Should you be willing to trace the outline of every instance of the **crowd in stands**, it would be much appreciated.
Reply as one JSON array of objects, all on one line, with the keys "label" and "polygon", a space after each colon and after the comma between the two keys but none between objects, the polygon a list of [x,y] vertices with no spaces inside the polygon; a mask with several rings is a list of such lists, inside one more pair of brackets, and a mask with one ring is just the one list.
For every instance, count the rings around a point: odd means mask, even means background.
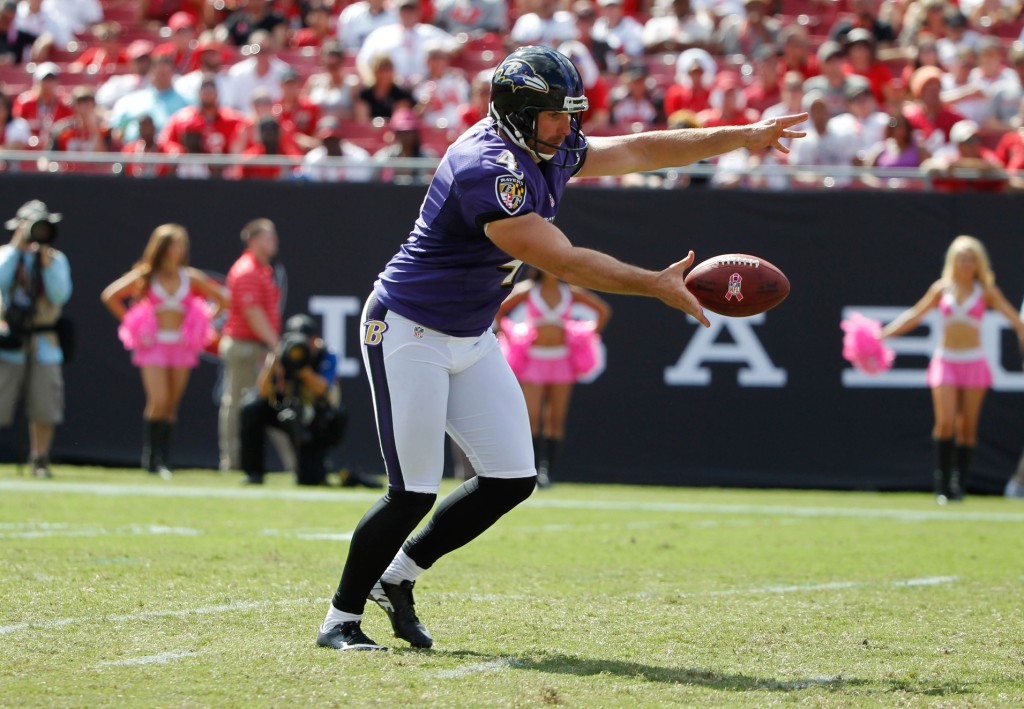
[{"label": "crowd in stands", "polygon": [[[749,124],[762,118],[807,110],[806,135],[789,154],[740,151],[720,158],[709,181],[717,186],[878,186],[877,178],[846,170],[825,178],[823,166],[921,169],[936,188],[1000,190],[1016,186],[1024,158],[1024,21],[1021,0],[356,0],[0,0],[0,149],[124,153],[119,169],[127,175],[321,180],[426,179],[430,171],[378,166],[386,158],[438,157],[458,134],[485,115],[490,70],[511,48],[542,43],[566,53],[580,70],[590,102],[584,129],[593,136],[651,129]],[[17,164],[19,169],[111,172],[112,166],[68,160]],[[172,160],[182,154],[234,155],[234,161]],[[165,163],[130,160],[138,154],[169,157]],[[295,163],[253,159],[269,155],[292,157]],[[790,173],[755,168],[787,163]]]}]

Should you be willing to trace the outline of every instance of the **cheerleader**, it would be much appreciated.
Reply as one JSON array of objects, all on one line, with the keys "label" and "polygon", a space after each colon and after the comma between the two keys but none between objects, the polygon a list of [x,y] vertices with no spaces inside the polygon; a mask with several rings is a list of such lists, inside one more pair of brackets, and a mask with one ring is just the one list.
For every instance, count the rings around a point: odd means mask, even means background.
[{"label": "cheerleader", "polygon": [[[499,338],[506,358],[521,384],[528,408],[538,476],[538,486],[547,487],[552,479],[563,439],[572,390],[575,383],[598,369],[604,363],[600,336],[612,314],[610,306],[596,294],[560,281],[553,276],[535,269],[531,277],[519,282],[500,308],[496,317],[501,329]],[[586,305],[597,314],[597,321],[573,320],[571,312],[574,303]],[[516,323],[506,317],[514,308],[525,302],[525,321]]]},{"label": "cheerleader", "polygon": [[935,420],[933,432],[935,467],[935,491],[939,504],[963,499],[976,443],[979,418],[984,397],[992,382],[992,375],[981,345],[981,321],[987,309],[992,308],[1003,314],[1015,329],[1024,349],[1024,323],[995,284],[995,279],[986,250],[978,238],[962,235],[955,238],[948,249],[941,278],[933,284],[919,302],[904,312],[879,331],[882,338],[898,336],[913,330],[930,310],[938,309],[942,324],[939,345],[932,358],[927,373],[927,382],[932,391]]},{"label": "cheerleader", "polygon": [[[170,477],[170,441],[179,406],[192,369],[197,366],[200,353],[215,336],[211,321],[230,302],[227,290],[200,271],[188,266],[189,240],[187,231],[178,224],[165,224],[155,228],[141,258],[132,269],[105,288],[101,296],[103,303],[120,322],[118,335],[127,350],[132,351],[132,363],[140,369],[146,400],[144,415],[142,468],[166,479]],[[216,302],[215,308],[210,307],[207,300]]]}]

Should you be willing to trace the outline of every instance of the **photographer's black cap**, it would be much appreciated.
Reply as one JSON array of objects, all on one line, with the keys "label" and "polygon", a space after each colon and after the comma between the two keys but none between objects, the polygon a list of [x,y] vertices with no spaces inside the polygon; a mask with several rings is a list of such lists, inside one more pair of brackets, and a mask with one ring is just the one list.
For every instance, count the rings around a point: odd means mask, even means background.
[{"label": "photographer's black cap", "polygon": [[285,324],[285,332],[302,334],[307,337],[313,337],[319,335],[319,329],[315,321],[311,316],[304,314],[297,314],[288,318]]},{"label": "photographer's black cap", "polygon": [[15,217],[5,222],[5,227],[9,230],[13,230],[17,229],[19,225],[25,222],[34,224],[40,222],[47,222],[51,224],[55,224],[61,221],[62,217],[61,213],[51,213],[45,203],[39,200],[33,200],[26,203],[19,208]]}]

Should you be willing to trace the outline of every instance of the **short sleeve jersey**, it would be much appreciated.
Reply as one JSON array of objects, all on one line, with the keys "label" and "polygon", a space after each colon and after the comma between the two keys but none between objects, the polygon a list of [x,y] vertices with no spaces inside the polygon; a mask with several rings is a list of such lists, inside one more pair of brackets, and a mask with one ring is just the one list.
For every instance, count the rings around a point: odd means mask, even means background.
[{"label": "short sleeve jersey", "polygon": [[516,280],[522,264],[498,248],[484,233],[486,223],[533,213],[553,222],[567,182],[583,165],[585,153],[577,164],[559,168],[566,155],[564,145],[553,160],[535,164],[526,151],[502,138],[493,119],[488,116],[470,128],[448,150],[435,173],[410,236],[387,265],[374,286],[378,301],[385,307],[426,327],[457,337],[477,336],[490,328],[498,308]]}]

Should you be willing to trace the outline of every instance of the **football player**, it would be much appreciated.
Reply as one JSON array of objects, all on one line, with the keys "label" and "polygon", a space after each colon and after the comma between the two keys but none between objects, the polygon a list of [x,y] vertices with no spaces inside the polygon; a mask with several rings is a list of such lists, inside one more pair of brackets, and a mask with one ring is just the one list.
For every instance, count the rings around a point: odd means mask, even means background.
[{"label": "football player", "polygon": [[[662,270],[652,271],[626,264],[606,254],[574,245],[553,222],[570,177],[625,174],[687,164],[739,148],[773,147],[788,153],[781,141],[804,135],[790,128],[806,119],[806,114],[779,117],[747,126],[676,130],[587,139],[581,129],[581,115],[589,107],[579,72],[566,57],[547,47],[527,46],[514,51],[496,68],[491,83],[489,115],[468,130],[450,147],[433,177],[412,232],[379,277],[363,311],[362,352],[371,385],[380,442],[389,482],[388,492],[366,513],[353,534],[341,580],[317,637],[318,645],[339,649],[383,649],[360,629],[367,597],[382,607],[389,617],[395,636],[424,649],[434,641],[415,611],[412,590],[418,576],[446,554],[470,542],[531,494],[537,480],[528,415],[523,394],[490,328],[498,309],[526,262],[582,288],[655,297],[709,325],[701,307],[684,285],[683,272],[693,263],[694,253]],[[442,476],[446,431],[467,455],[477,474],[445,498],[423,530],[408,538],[434,505]]]}]

